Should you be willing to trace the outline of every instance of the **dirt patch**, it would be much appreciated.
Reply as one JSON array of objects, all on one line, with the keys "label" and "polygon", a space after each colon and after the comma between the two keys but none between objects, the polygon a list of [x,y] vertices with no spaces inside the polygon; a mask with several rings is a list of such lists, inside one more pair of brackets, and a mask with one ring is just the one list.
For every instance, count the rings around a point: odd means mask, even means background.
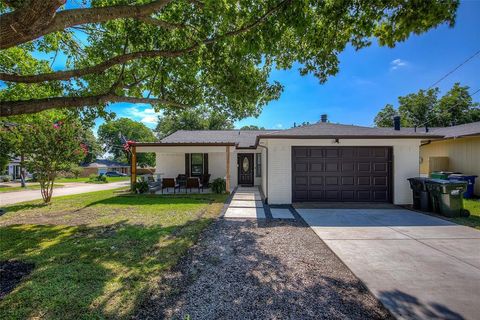
[{"label": "dirt patch", "polygon": [[135,319],[185,319],[347,319],[394,319],[389,313],[353,274],[313,232],[301,222],[272,221],[260,223],[253,221],[236,221],[220,219],[210,226],[203,234],[198,243],[172,272],[163,277],[139,309]]},{"label": "dirt patch", "polygon": [[0,261],[0,299],[1,299],[13,290],[22,280],[26,276],[31,273],[34,268],[34,263],[25,263],[20,261],[12,260],[8,260],[6,261]]}]

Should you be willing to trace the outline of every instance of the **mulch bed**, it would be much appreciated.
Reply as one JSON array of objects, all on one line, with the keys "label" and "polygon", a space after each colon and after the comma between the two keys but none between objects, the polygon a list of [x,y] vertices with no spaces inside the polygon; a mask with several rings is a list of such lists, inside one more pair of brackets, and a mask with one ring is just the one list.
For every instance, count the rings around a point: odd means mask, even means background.
[{"label": "mulch bed", "polygon": [[148,295],[133,319],[319,319],[394,319],[391,315],[343,263],[334,254],[316,234],[302,222],[269,221],[265,222],[224,220],[220,219],[211,225],[202,235],[197,245],[193,247],[177,267],[160,280],[156,287]]},{"label": "mulch bed", "polygon": [[26,276],[31,273],[34,268],[35,267],[33,263],[25,263],[20,261],[14,260],[9,260],[5,261],[0,261],[0,299],[1,299],[13,290],[22,280]]}]

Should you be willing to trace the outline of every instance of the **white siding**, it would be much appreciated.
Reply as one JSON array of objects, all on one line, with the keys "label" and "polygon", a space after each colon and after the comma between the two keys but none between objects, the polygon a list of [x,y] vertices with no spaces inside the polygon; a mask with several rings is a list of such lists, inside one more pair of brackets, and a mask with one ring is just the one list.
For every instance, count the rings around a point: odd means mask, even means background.
[{"label": "white siding", "polygon": [[164,178],[176,178],[178,174],[184,173],[185,169],[185,155],[181,153],[156,153],[156,174],[162,173]]},{"label": "white siding", "polygon": [[265,139],[265,145],[269,148],[268,163],[268,202],[274,204],[291,204],[292,194],[291,150],[292,146],[393,146],[393,202],[396,204],[408,204],[412,202],[411,192],[407,178],[419,175],[419,146],[421,141],[418,139],[340,139],[340,144],[334,144],[332,139]]}]

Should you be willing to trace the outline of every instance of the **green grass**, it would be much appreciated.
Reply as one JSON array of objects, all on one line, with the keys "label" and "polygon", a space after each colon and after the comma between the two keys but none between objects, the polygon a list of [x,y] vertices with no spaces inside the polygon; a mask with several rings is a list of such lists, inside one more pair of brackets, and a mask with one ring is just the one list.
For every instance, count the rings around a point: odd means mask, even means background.
[{"label": "green grass", "polygon": [[128,318],[163,273],[176,264],[178,260],[196,240],[200,233],[219,213],[225,200],[225,195],[158,196],[154,195],[119,195],[117,189],[55,198],[51,205],[46,206],[37,201],[16,204],[6,207],[6,212],[0,219],[0,260],[15,259],[35,263],[35,270],[0,302],[0,319],[22,319],[29,318],[64,319],[68,318],[83,319]]},{"label": "green grass", "polygon": [[452,218],[453,221],[459,224],[460,224],[472,227],[480,230],[480,199],[476,198],[478,199],[464,199],[464,208],[470,211],[470,216],[466,218],[458,217],[460,218]]},{"label": "green grass", "polygon": [[[38,190],[40,189],[40,185],[37,183],[27,183],[25,188],[19,187],[21,186],[16,187],[12,187],[7,185],[0,185],[0,193],[10,192],[14,192],[28,190]],[[56,188],[62,187],[65,185],[59,184],[54,184],[55,189]]]},{"label": "green grass", "polygon": [[[89,181],[89,177],[80,177],[78,178],[62,178],[56,179],[56,182],[65,183],[83,182],[87,182]],[[127,176],[123,177],[107,177],[107,181],[110,182],[128,181],[131,178]]]}]

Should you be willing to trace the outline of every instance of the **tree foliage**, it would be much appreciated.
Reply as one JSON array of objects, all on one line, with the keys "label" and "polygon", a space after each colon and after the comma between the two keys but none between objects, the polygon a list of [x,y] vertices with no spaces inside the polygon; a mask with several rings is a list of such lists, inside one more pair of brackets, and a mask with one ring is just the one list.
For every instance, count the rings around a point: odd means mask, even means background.
[{"label": "tree foliage", "polygon": [[[313,74],[322,82],[339,71],[338,55],[349,45],[358,50],[370,45],[375,38],[382,45],[392,47],[413,33],[419,34],[443,23],[453,26],[458,5],[458,0],[401,1],[397,0],[378,1],[268,0],[241,0],[237,1],[197,0],[94,0],[85,2],[86,8],[75,8],[75,2],[68,0],[69,10],[62,9],[63,0],[17,0],[0,5],[0,49],[0,79],[6,82],[0,102],[0,117],[35,112],[47,109],[64,107],[69,108],[102,107],[113,102],[133,102],[152,103],[156,109],[176,109],[202,105],[223,110],[234,120],[258,114],[266,103],[279,97],[283,87],[277,82],[269,80],[272,68],[289,69],[298,61],[301,74]],[[65,69],[54,71],[49,61],[40,59],[34,52],[40,52],[52,57],[59,55],[67,56]]]},{"label": "tree foliage", "polygon": [[19,145],[25,157],[24,164],[30,173],[34,175],[40,184],[42,197],[45,203],[49,203],[53,193],[53,186],[55,179],[60,172],[67,172],[78,163],[84,156],[84,151],[81,147],[82,139],[82,127],[80,123],[74,119],[65,117],[62,114],[56,113],[43,113],[28,118],[28,121],[16,125],[13,131],[19,139]]},{"label": "tree foliage", "polygon": [[233,129],[233,122],[227,114],[204,107],[196,107],[198,108],[187,109],[178,111],[172,110],[166,110],[159,118],[155,131],[159,139],[167,136],[179,130],[216,130]]},{"label": "tree foliage", "polygon": [[265,128],[264,127],[260,127],[256,125],[246,125],[242,127],[241,126],[240,130],[265,130]]},{"label": "tree foliage", "polygon": [[455,124],[462,124],[480,121],[480,114],[479,103],[474,102],[469,92],[469,87],[455,83],[453,87],[442,97],[438,98],[439,88],[434,88],[427,90],[420,90],[416,93],[409,94],[398,98],[399,106],[396,111],[391,104],[387,104],[383,109],[379,111],[374,120],[376,127],[393,127],[393,116],[398,114],[401,118],[401,125],[410,127],[427,125],[433,127],[443,127]]},{"label": "tree foliage", "polygon": [[[119,118],[119,119],[106,122],[99,127],[98,132],[98,137],[99,141],[104,147],[104,151],[112,154],[115,161],[126,162],[130,163],[131,159],[127,157],[123,147],[124,143],[121,138],[120,134],[128,140],[139,142],[152,142],[156,141],[155,136],[151,129],[150,129],[142,123],[126,118]],[[155,154],[149,153],[137,153],[137,164],[142,167],[155,165]]]},{"label": "tree foliage", "polygon": [[86,153],[85,156],[81,162],[84,164],[88,164],[93,162],[103,154],[102,147],[93,133],[92,129],[88,128],[83,130],[83,137],[82,141],[85,148]]}]

